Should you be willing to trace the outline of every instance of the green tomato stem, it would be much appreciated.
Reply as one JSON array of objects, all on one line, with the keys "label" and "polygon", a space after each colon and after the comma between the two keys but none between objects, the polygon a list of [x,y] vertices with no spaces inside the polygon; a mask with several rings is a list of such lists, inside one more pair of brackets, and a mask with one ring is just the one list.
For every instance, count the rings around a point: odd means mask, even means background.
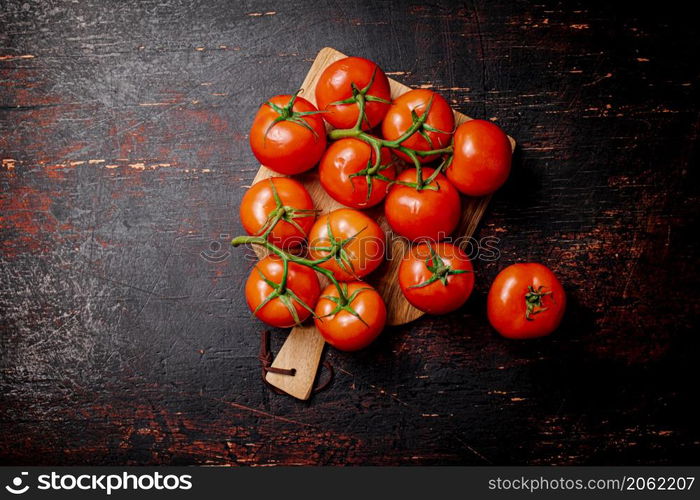
[{"label": "green tomato stem", "polygon": [[365,108],[366,102],[364,94],[360,92],[356,96],[357,103],[359,112],[358,113],[358,117],[357,121],[352,130],[361,131],[362,127],[362,122],[366,119]]},{"label": "green tomato stem", "polygon": [[442,148],[424,151],[420,150],[415,150],[402,145],[405,141],[420,129],[424,124],[427,117],[430,105],[426,111],[419,117],[415,118],[411,126],[398,138],[391,141],[374,136],[366,132],[361,130],[361,124],[364,119],[365,101],[364,95],[360,94],[356,97],[360,111],[358,120],[354,127],[350,129],[335,129],[330,131],[328,135],[331,140],[337,140],[345,138],[355,138],[364,142],[371,146],[377,157],[372,174],[379,168],[381,147],[385,147],[397,150],[403,153],[411,159],[417,171],[417,177],[415,185],[417,190],[423,189],[432,179],[426,183],[423,178],[421,164],[419,158],[435,155],[452,155],[454,149],[452,145]]},{"label": "green tomato stem", "polygon": [[237,236],[230,242],[234,248],[244,244],[251,244],[261,246],[282,259],[284,268],[283,277],[279,287],[283,290],[286,288],[286,283],[288,275],[288,262],[293,262],[311,268],[315,271],[325,276],[335,287],[338,290],[339,296],[342,300],[347,301],[347,297],[331,270],[323,268],[318,265],[332,258],[330,254],[322,259],[313,260],[291,254],[285,251],[261,237],[251,236]]}]

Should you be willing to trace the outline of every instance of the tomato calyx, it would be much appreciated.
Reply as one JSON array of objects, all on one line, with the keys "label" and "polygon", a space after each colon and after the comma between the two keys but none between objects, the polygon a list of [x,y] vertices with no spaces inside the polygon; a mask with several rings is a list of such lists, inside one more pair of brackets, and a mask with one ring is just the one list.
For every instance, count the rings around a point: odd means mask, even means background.
[{"label": "tomato calyx", "polygon": [[291,288],[287,287],[287,283],[289,262],[287,259],[283,259],[283,275],[280,283],[276,283],[265,276],[257,267],[255,268],[262,280],[274,290],[258,305],[253,312],[254,316],[261,309],[271,301],[278,298],[287,309],[294,320],[295,325],[301,324],[296,308],[293,303],[294,300],[305,309],[310,312],[313,317],[317,317],[312,308],[293,292]]},{"label": "tomato calyx", "polygon": [[367,287],[358,289],[348,296],[348,287],[347,283],[342,283],[337,288],[339,295],[338,297],[329,296],[327,295],[320,298],[326,299],[336,304],[335,308],[327,314],[316,318],[322,321],[323,318],[333,316],[341,311],[345,311],[359,319],[364,325],[369,326],[365,320],[361,316],[352,306],[352,302],[356,299],[359,294],[365,291],[371,291],[373,288]]},{"label": "tomato calyx", "polygon": [[445,264],[444,260],[436,253],[430,242],[426,242],[430,252],[430,256],[424,260],[427,269],[433,274],[427,281],[408,287],[409,288],[420,288],[425,287],[439,280],[444,286],[448,286],[448,280],[449,276],[469,273],[473,271],[457,269]]},{"label": "tomato calyx", "polygon": [[365,121],[371,128],[371,124],[367,118],[365,111],[366,103],[369,102],[377,102],[387,104],[392,104],[387,100],[367,93],[374,83],[378,67],[375,66],[369,81],[367,85],[360,90],[353,81],[350,85],[351,87],[352,96],[346,99],[331,102],[328,106],[333,106],[353,104],[357,104],[359,112],[358,115],[358,119],[352,130],[361,130],[362,124]]},{"label": "tomato calyx", "polygon": [[411,158],[414,163],[418,162],[418,157],[424,157],[439,154],[451,154],[453,149],[451,145],[443,148],[427,150],[426,151],[411,149],[401,145],[416,132],[427,141],[431,148],[433,147],[432,139],[427,134],[427,132],[433,132],[445,134],[452,134],[452,131],[442,131],[426,123],[428,117],[433,103],[432,95],[425,107],[425,111],[419,116],[414,108],[411,111],[412,124],[403,134],[393,141],[384,141],[386,146],[401,151]]},{"label": "tomato calyx", "polygon": [[422,172],[422,167],[418,162],[416,165],[416,174],[417,180],[414,182],[396,180],[392,181],[392,184],[397,184],[413,188],[418,191],[426,190],[439,191],[441,186],[437,183],[433,184],[433,181],[436,179],[437,175],[441,173],[443,168],[443,164],[437,167],[431,175],[427,179],[423,179]]},{"label": "tomato calyx", "polygon": [[[365,203],[369,203],[373,190],[373,183],[374,179],[380,180],[391,184],[393,180],[380,173],[384,170],[388,169],[394,165],[395,160],[393,159],[385,165],[381,165],[381,158],[379,154],[375,154],[376,158],[374,164],[371,162],[371,158],[367,163],[367,167],[362,170],[348,176],[351,179],[358,177],[364,177],[367,184],[367,193]],[[355,184],[351,181],[353,192],[355,188]]]},{"label": "tomato calyx", "polygon": [[354,234],[344,239],[335,238],[332,229],[329,218],[326,223],[328,242],[328,246],[313,246],[308,248],[313,250],[327,253],[325,261],[333,258],[341,269],[359,279],[356,274],[353,263],[345,249],[346,246],[365,230],[367,229],[367,225]]},{"label": "tomato calyx", "polygon": [[272,193],[276,206],[268,215],[264,223],[256,235],[267,238],[279,222],[283,221],[287,222],[293,226],[302,234],[306,237],[306,233],[295,219],[307,217],[313,217],[321,210],[315,209],[298,209],[291,206],[284,205],[271,177],[269,181]]},{"label": "tomato calyx", "polygon": [[416,175],[417,179],[416,182],[411,182],[395,180],[390,183],[393,184],[397,184],[413,188],[418,191],[427,190],[440,191],[440,185],[436,182],[434,185],[433,182],[439,174],[444,172],[448,168],[452,161],[453,155],[450,154],[445,157],[439,166],[435,168],[431,175],[427,179],[423,179],[422,166],[419,161],[415,163]]},{"label": "tomato calyx", "polygon": [[311,125],[309,125],[303,117],[307,116],[326,112],[324,111],[303,111],[305,112],[293,111],[294,104],[298,95],[303,89],[299,89],[292,95],[290,101],[284,106],[279,106],[271,101],[267,101],[265,104],[274,110],[279,116],[275,118],[265,131],[264,137],[266,141],[269,131],[278,123],[284,121],[288,121],[302,126],[312,132],[315,138],[318,138],[318,134]]},{"label": "tomato calyx", "polygon": [[[425,112],[419,117],[414,109],[411,110],[412,124],[416,124],[420,121],[420,126],[416,129],[414,133],[418,133],[433,149],[434,146],[432,138],[427,134],[430,132],[444,134],[453,134],[455,131],[443,131],[426,123],[427,116],[432,106],[432,95],[425,110]],[[425,153],[436,154],[432,151],[428,152],[420,151],[414,151],[421,156],[428,156],[430,155]]]},{"label": "tomato calyx", "polygon": [[532,316],[545,311],[549,308],[542,306],[542,299],[544,296],[551,295],[552,291],[542,292],[544,286],[540,286],[536,289],[532,286],[528,286],[528,293],[525,294],[526,311],[525,316],[528,321],[535,321]]}]

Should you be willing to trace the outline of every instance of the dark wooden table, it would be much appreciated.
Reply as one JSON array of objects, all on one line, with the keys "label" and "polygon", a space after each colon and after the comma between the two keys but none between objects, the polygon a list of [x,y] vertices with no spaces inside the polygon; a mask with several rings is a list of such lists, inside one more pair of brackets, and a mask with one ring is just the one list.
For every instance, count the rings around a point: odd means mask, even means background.
[{"label": "dark wooden table", "polygon": [[[369,2],[153,2],[33,2],[3,2],[0,14],[0,247],[0,464],[700,464],[698,393],[698,84],[698,39],[695,21],[686,13],[613,6],[503,0],[457,3]],[[236,214],[240,199],[258,166],[248,147],[247,131],[258,105],[269,96],[296,89],[319,49],[326,46],[377,60],[392,77],[408,85],[436,89],[467,115],[494,119],[519,141],[512,178],[494,198],[477,236],[498,238],[499,260],[476,262],[478,288],[464,309],[444,317],[425,317],[408,326],[388,329],[370,349],[354,354],[326,351],[337,374],[333,386],[305,403],[271,393],[261,382],[257,354],[262,324],[250,318],[241,290],[251,264],[244,251],[227,249],[229,236],[243,232]],[[549,339],[523,343],[506,341],[493,332],[485,319],[485,297],[490,281],[506,264],[533,259],[550,265],[565,283],[571,302],[563,327]],[[285,331],[275,331],[274,347],[280,347]]]}]

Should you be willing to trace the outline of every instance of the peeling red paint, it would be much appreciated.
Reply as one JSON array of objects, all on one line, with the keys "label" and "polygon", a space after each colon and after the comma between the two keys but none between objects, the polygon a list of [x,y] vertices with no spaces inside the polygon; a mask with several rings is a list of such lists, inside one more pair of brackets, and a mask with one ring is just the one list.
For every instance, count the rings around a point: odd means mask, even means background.
[{"label": "peeling red paint", "polygon": [[53,197],[58,193],[41,191],[27,186],[18,186],[0,195],[0,230],[7,231],[10,236],[2,239],[3,255],[13,257],[25,252],[32,253],[46,248],[46,242],[38,237],[42,235],[48,235],[56,230],[56,221],[49,210],[51,206]]}]

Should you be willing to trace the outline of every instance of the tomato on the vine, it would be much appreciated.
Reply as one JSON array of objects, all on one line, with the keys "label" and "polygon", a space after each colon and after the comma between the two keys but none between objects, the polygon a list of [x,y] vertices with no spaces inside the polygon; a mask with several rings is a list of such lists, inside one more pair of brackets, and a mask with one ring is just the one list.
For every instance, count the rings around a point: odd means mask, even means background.
[{"label": "tomato on the vine", "polygon": [[363,99],[365,103],[365,112],[366,118],[361,125],[363,130],[368,130],[378,125],[384,117],[388,109],[391,97],[389,83],[385,74],[377,64],[369,60],[358,57],[346,57],[331,64],[324,70],[319,78],[315,91],[316,101],[320,110],[324,111],[323,116],[325,120],[335,128],[346,129],[354,127],[359,117],[358,99]]},{"label": "tomato on the vine", "polygon": [[277,177],[262,180],[256,183],[244,194],[240,208],[240,216],[242,224],[248,235],[261,236],[267,234],[268,241],[281,248],[289,248],[300,245],[305,241],[316,215],[311,197],[302,184],[290,178],[282,177]]},{"label": "tomato on the vine", "polygon": [[271,254],[259,261],[252,270],[246,283],[245,290],[246,300],[250,309],[259,319],[272,326],[283,328],[290,327],[302,322],[310,316],[319,298],[320,292],[320,285],[315,271],[310,267],[292,262],[288,263],[287,279],[285,288],[281,289],[280,284],[283,280],[284,272],[284,264],[282,259]]},{"label": "tomato on the vine", "polygon": [[330,285],[324,289],[315,309],[315,324],[326,341],[336,348],[345,351],[354,351],[364,348],[377,338],[385,326],[387,313],[385,304],[379,293],[373,287],[363,282],[356,281],[341,284],[346,301],[342,300],[335,285]]},{"label": "tomato on the vine", "polygon": [[375,152],[371,146],[365,142],[355,138],[345,138],[332,143],[322,158],[319,165],[319,179],[326,192],[338,202],[353,208],[367,208],[375,205],[382,201],[386,195],[389,184],[397,175],[391,152],[388,148],[380,149],[380,162],[375,166],[376,158]]},{"label": "tomato on the vine", "polygon": [[474,277],[472,263],[464,252],[458,247],[446,242],[441,242],[430,244],[424,243],[413,247],[407,256],[402,261],[399,268],[399,284],[406,299],[415,307],[430,314],[446,314],[459,308],[465,303],[471,294],[474,284]]},{"label": "tomato on the vine", "polygon": [[[411,240],[417,240],[422,239],[436,241],[442,240],[451,234],[456,228],[461,216],[461,200],[458,192],[451,184],[444,175],[439,174],[421,189],[401,183],[416,184],[418,175],[416,169],[406,169],[397,178],[397,183],[391,186],[385,201],[385,217],[394,232]],[[422,168],[422,179],[426,182],[434,172],[433,168]]]},{"label": "tomato on the vine", "polygon": [[[405,93],[395,99],[382,123],[382,134],[385,139],[392,141],[397,139],[407,132],[413,123],[415,118],[423,115],[429,107],[428,115],[422,126],[404,141],[400,145],[418,151],[427,151],[445,148],[449,146],[455,124],[453,111],[445,99],[435,92],[427,89],[416,89]],[[418,158],[421,163],[428,163],[433,161],[437,158],[436,154]],[[410,162],[410,157],[400,151],[396,151],[397,155]]]},{"label": "tomato on the vine", "polygon": [[254,119],[250,133],[250,145],[255,156],[262,164],[276,172],[287,175],[297,174],[312,168],[320,159],[326,147],[326,131],[324,122],[316,107],[308,101],[296,95],[279,95],[272,98],[261,106]]},{"label": "tomato on the vine", "polygon": [[340,281],[352,281],[364,276],[376,269],[383,262],[386,246],[386,238],[384,232],[375,221],[363,213],[352,209],[339,209],[319,217],[311,229],[309,236],[309,257],[313,260],[322,259],[331,256],[318,266],[332,271],[336,279]]},{"label": "tomato on the vine", "polygon": [[496,277],[490,288],[487,300],[487,315],[492,326],[504,337],[515,339],[533,338],[549,335],[559,326],[566,308],[566,295],[560,282],[551,270],[539,263],[518,263],[503,269]]},{"label": "tomato on the vine", "polygon": [[454,151],[452,161],[446,171],[446,175],[458,190],[469,196],[482,196],[493,193],[505,182],[509,175],[511,167],[512,151],[511,145],[507,136],[500,127],[488,121],[482,120],[471,120],[460,125],[454,133]]}]

